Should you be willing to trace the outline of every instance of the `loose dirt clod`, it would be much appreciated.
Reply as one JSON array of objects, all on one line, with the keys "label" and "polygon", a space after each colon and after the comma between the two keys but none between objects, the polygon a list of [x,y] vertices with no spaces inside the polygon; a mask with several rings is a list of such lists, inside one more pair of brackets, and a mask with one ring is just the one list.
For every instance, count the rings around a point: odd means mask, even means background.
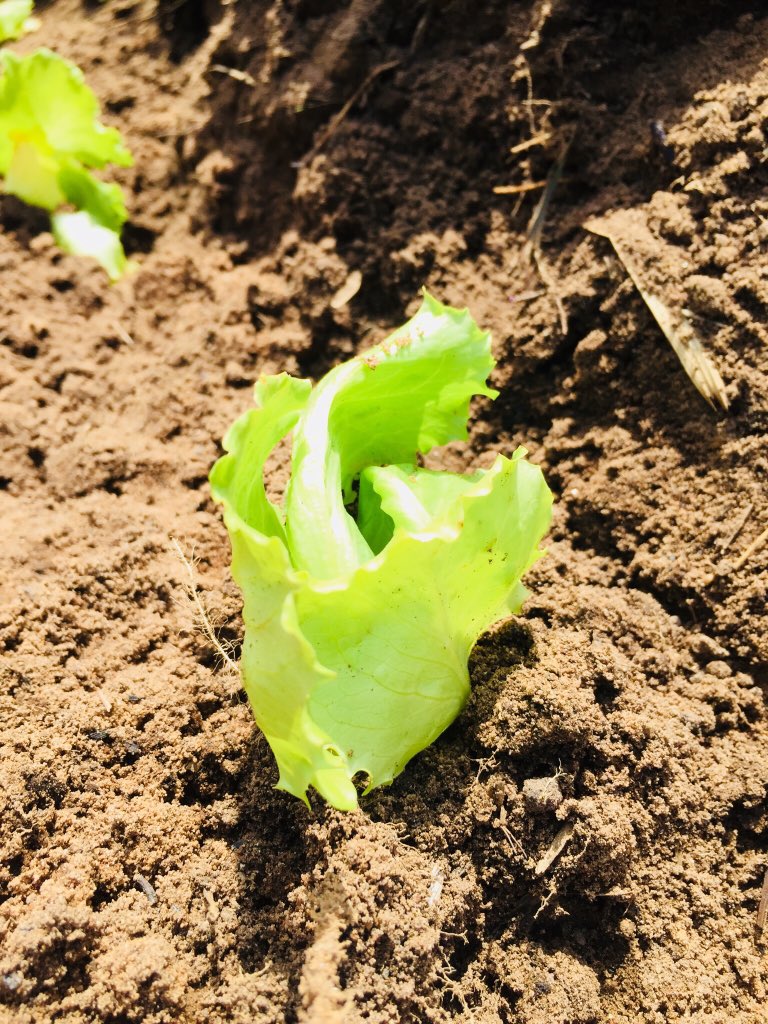
[{"label": "loose dirt clod", "polygon": [[551,812],[557,809],[563,801],[563,795],[557,777],[550,777],[526,779],[523,785],[523,795],[528,809],[533,813],[542,813]]}]

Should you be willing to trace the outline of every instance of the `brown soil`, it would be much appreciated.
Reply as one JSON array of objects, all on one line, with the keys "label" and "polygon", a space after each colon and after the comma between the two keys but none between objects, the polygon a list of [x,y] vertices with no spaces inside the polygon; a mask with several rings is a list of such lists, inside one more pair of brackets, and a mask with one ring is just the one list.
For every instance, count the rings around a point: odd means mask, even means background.
[{"label": "brown soil", "polygon": [[[18,1022],[387,1022],[460,1020],[525,1024],[755,1024],[766,1019],[765,947],[754,926],[767,854],[768,544],[740,559],[768,524],[767,26],[760,3],[627,4],[371,0],[113,0],[103,5],[61,0],[41,7],[42,29],[16,48],[47,44],[78,63],[136,155],[136,169],[121,174],[133,216],[126,239],[141,269],[112,289],[99,271],[56,251],[42,216],[5,197],[0,206],[3,552],[0,869],[0,1019]],[[373,793],[353,816],[304,805],[272,789],[276,770],[233,678],[200,633],[171,536],[194,558],[199,588],[223,639],[236,644],[241,630],[224,529],[205,482],[225,427],[246,408],[256,375],[285,369],[312,377],[401,321],[423,283],[493,330],[501,398],[478,409],[466,462],[526,442],[559,496],[548,558],[537,567],[525,616],[481,641],[473,657],[474,696],[462,718],[387,789]],[[686,309],[726,381],[730,413],[713,412],[692,387],[608,242],[582,229],[587,218],[618,210],[644,230],[635,257],[669,305]],[[544,279],[520,256],[539,191],[505,197],[492,187],[544,179],[571,139],[543,231]],[[329,301],[354,270],[363,273],[360,292],[340,310]],[[558,835],[565,847],[546,869],[535,870]],[[662,121],[668,141],[654,141],[648,121]],[[543,131],[544,144],[508,152]]]}]

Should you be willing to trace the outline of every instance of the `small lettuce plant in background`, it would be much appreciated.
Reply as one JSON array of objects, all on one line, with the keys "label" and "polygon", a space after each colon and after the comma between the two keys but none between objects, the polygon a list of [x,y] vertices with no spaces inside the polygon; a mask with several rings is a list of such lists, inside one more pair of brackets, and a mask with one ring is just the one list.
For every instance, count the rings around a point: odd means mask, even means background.
[{"label": "small lettuce plant in background", "polygon": [[0,0],[0,43],[4,43],[8,39],[18,39],[37,27],[37,20],[32,15],[34,4],[33,0]]},{"label": "small lettuce plant in background", "polygon": [[[540,556],[539,543],[549,527],[552,497],[539,468],[526,461],[523,447],[509,458],[499,454],[490,469],[462,475],[421,468],[418,454],[465,437],[471,397],[497,395],[485,382],[493,366],[489,335],[479,329],[467,311],[444,306],[427,293],[417,314],[378,346],[334,368],[317,385],[283,374],[261,378],[255,389],[256,405],[235,422],[224,439],[225,454],[211,470],[214,499],[221,503],[232,546],[232,573],[243,593],[245,633],[241,667],[245,691],[279,766],[279,787],[306,801],[310,785],[339,810],[357,807],[356,780],[363,778],[368,790],[390,782],[457,717],[469,695],[468,655],[482,631],[520,608],[527,594],[521,577]],[[278,442],[292,431],[291,476],[281,508],[266,498],[263,476],[264,463]]]},{"label": "small lettuce plant in background", "polygon": [[76,66],[49,50],[41,49],[23,58],[7,50],[0,51],[0,175],[4,192],[51,212],[52,231],[58,244],[66,251],[95,258],[113,281],[120,278],[128,266],[120,236],[127,215],[121,189],[117,184],[100,181],[91,171],[112,164],[129,167],[133,161],[117,130],[100,124],[98,102]]},{"label": "small lettuce plant in background", "polygon": [[0,43],[17,39],[27,32],[32,30],[36,23],[32,17],[33,5],[33,0],[0,0]]}]

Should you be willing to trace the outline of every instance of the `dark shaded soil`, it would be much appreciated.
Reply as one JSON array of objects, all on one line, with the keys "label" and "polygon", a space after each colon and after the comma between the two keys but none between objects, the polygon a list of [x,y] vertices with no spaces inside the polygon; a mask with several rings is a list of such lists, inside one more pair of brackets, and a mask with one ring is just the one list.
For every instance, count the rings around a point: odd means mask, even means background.
[{"label": "dark shaded soil", "polygon": [[[510,1024],[757,1024],[766,1018],[765,947],[754,926],[768,854],[767,635],[768,527],[768,259],[768,25],[754,2],[628,5],[304,0],[55,3],[40,8],[42,28],[15,48],[49,45],[78,63],[137,158],[122,176],[133,217],[126,238],[140,269],[111,289],[97,270],[56,250],[41,215],[0,198],[0,404],[2,547],[0,641],[5,647],[0,694],[0,1019],[22,1022],[345,1022],[464,1021]],[[275,767],[238,687],[201,634],[172,537],[193,561],[198,588],[223,641],[237,645],[241,627],[225,532],[205,482],[225,427],[246,408],[257,374],[282,370],[314,377],[404,319],[422,283],[493,331],[500,399],[477,410],[470,450],[446,452],[446,465],[466,465],[525,442],[558,495],[549,556],[536,567],[524,616],[480,641],[472,660],[474,694],[463,716],[388,789],[373,793],[354,816],[305,806],[274,790]],[[628,232],[623,240],[657,293],[689,317],[726,381],[730,412],[712,411],[687,378],[607,240],[583,230],[588,218],[614,211],[643,229],[643,245]],[[526,231],[541,190],[499,196],[493,187],[541,183],[564,153],[563,173],[546,215],[539,268],[525,255]],[[340,310],[330,300],[356,270],[363,285]]]}]

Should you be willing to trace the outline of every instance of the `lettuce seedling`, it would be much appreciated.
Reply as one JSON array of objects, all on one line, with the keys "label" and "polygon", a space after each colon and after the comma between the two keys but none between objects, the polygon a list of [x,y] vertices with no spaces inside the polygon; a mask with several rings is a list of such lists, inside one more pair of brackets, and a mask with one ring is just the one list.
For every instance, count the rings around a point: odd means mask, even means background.
[{"label": "lettuce seedling", "polygon": [[117,130],[100,124],[98,102],[75,65],[44,48],[22,58],[6,50],[0,52],[0,174],[5,192],[52,212],[52,230],[57,243],[68,252],[94,257],[115,281],[128,267],[119,235],[127,216],[121,189],[116,184],[99,181],[90,171],[112,163],[129,167],[133,161]]},{"label": "lettuce seedling", "polygon": [[[527,593],[520,579],[542,553],[538,547],[550,521],[552,497],[539,469],[525,460],[526,449],[518,447],[511,459],[498,455],[490,469],[461,475],[421,468],[418,454],[465,437],[471,396],[497,397],[485,381],[493,365],[489,334],[481,332],[467,311],[445,307],[427,293],[417,315],[373,349],[334,368],[317,385],[282,374],[262,378],[255,387],[256,406],[235,422],[224,439],[225,454],[213,467],[210,478],[214,498],[222,504],[232,546],[232,572],[243,593],[245,633],[241,667],[246,693],[280,768],[278,787],[304,799],[309,785],[339,810],[357,807],[356,775],[365,776],[368,790],[391,781],[414,755],[431,743],[457,717],[469,694],[468,656],[480,633],[511,612],[518,612]],[[291,476],[281,508],[267,499],[263,481],[264,463],[276,444],[293,430]]]},{"label": "lettuce seedling", "polygon": [[34,19],[31,17],[34,5],[32,0],[0,0],[0,42],[17,39],[32,27]]}]

